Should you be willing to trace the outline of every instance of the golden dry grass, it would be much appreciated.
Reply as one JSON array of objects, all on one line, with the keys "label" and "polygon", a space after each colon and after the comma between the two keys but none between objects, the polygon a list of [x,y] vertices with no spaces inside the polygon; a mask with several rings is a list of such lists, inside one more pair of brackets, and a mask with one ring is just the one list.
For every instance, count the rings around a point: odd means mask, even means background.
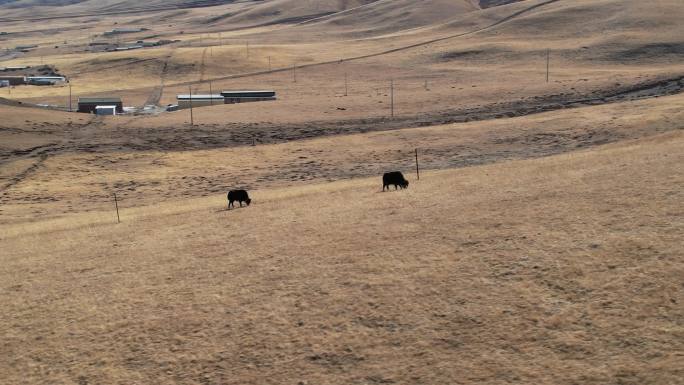
[{"label": "golden dry grass", "polygon": [[[161,89],[160,105],[170,103],[193,82],[193,93],[226,88],[274,88],[279,101],[198,108],[191,128],[187,111],[155,116],[98,117],[0,105],[0,384],[407,384],[678,385],[684,377],[683,237],[684,131],[681,3],[677,0],[650,2],[610,0],[555,1],[523,13],[543,0],[532,0],[478,12],[471,1],[386,1],[305,24],[276,22],[361,5],[363,0],[311,2],[278,0],[195,9],[3,23],[2,29],[15,34],[0,38],[0,47],[37,43],[41,46],[24,56],[0,51],[0,65],[51,63],[71,77],[74,96],[112,94],[123,96],[126,105],[145,105]],[[118,26],[147,26],[151,31],[119,37],[125,43],[149,36],[182,40],[170,46],[122,53],[84,52],[93,35]],[[66,104],[67,87],[16,87],[4,96],[35,103]],[[411,182],[409,190],[381,193],[380,174],[394,169],[403,170]],[[247,187],[255,203],[247,208],[226,211],[225,190]],[[298,69],[296,84],[290,70],[228,79],[224,77],[266,70],[270,55],[273,69],[332,61],[328,64]],[[0,18],[43,16],[47,8],[8,10]],[[92,11],[92,1],[51,10],[56,15]],[[395,79],[396,118],[389,120],[388,80]],[[413,177],[413,148],[421,148],[422,180]],[[413,48],[353,61],[337,61],[420,43]],[[551,82],[545,83],[545,49],[552,51]],[[117,224],[111,194],[118,193],[122,224]],[[461,36],[511,16],[517,16],[492,28]],[[647,90],[628,92],[631,86],[650,84]],[[344,97],[344,73],[348,73],[349,95]],[[123,2],[98,2],[102,10]]]},{"label": "golden dry grass", "polygon": [[[391,78],[397,80],[399,113],[434,112],[456,104],[475,105],[505,98],[525,98],[548,94],[565,93],[589,94],[592,90],[613,88],[616,83],[631,84],[647,78],[681,76],[682,67],[676,55],[658,53],[658,45],[679,44],[682,28],[676,17],[677,3],[672,1],[660,1],[657,7],[648,7],[637,1],[602,0],[598,2],[554,3],[485,31],[425,45],[408,50],[340,65],[334,64],[300,71],[298,84],[294,84],[289,72],[214,82],[215,88],[275,88],[287,103],[272,105],[274,119],[333,114],[337,107],[346,107],[351,116],[375,116],[387,113],[386,89]],[[91,36],[118,25],[141,26],[135,15],[74,21],[56,20],[57,33],[50,36],[51,42],[43,42],[44,34],[33,32],[12,39],[18,44],[34,41],[42,44],[39,50],[3,63],[11,65],[51,63],[72,78],[74,96],[113,94],[123,96],[127,105],[142,106],[164,79],[165,86],[161,104],[173,103],[177,94],[187,92],[187,85],[172,87],[176,83],[194,82],[198,91],[208,92],[208,85],[199,81],[267,70],[270,56],[273,68],[287,68],[360,56],[477,30],[542,1],[532,1],[476,12],[454,12],[445,24],[442,16],[432,15],[435,9],[446,12],[445,4],[433,4],[422,11],[434,20],[421,28],[388,27],[392,21],[375,15],[359,15],[350,23],[316,23],[298,26],[288,24],[232,30],[237,25],[207,24],[205,19],[222,11],[213,8],[196,10],[174,15],[171,19],[147,20],[148,32],[119,37],[124,42],[133,42],[148,35],[184,41],[174,46],[118,53],[92,53],[84,51]],[[68,89],[64,87],[19,87],[14,90],[14,98],[27,101],[65,105]],[[544,84],[544,50],[552,49],[552,85]],[[653,54],[645,53],[632,60],[624,60],[627,53],[650,45],[657,47]],[[343,93],[345,71],[350,74],[351,96],[343,101],[336,97]],[[73,42],[57,50],[50,45],[60,40]],[[426,79],[430,84],[431,92],[420,92]],[[609,19],[603,30],[593,21]],[[609,36],[602,32],[609,27],[615,30]],[[252,43],[248,56],[245,43]],[[245,6],[237,4],[226,8]]]},{"label": "golden dry grass", "polygon": [[253,206],[226,212],[220,196],[122,211],[123,223],[116,226],[113,211],[73,216],[68,220],[3,227],[1,326],[4,353],[0,361],[5,383],[69,383],[298,384],[398,383],[675,384],[682,376],[681,359],[684,346],[681,278],[684,271],[681,254],[684,135],[680,132],[551,158],[429,173],[402,192],[381,193],[378,178],[253,192]]},{"label": "golden dry grass", "polygon": [[[242,186],[252,189],[273,188],[380,174],[391,169],[411,170],[413,166],[413,150],[419,147],[422,168],[439,169],[542,156],[584,148],[598,144],[652,135],[681,128],[684,116],[680,106],[684,97],[677,95],[668,97],[535,114],[524,117],[346,135],[334,135],[318,138],[252,146],[238,145],[229,138],[240,133],[237,128],[174,126],[157,130],[144,126],[145,121],[121,120],[118,126],[113,123],[37,133],[30,130],[13,133],[11,137],[26,138],[32,133],[43,143],[58,143],[46,159],[12,155],[0,168],[0,183],[13,183],[0,197],[0,214],[5,222],[26,222],[110,207],[112,193],[117,193],[124,207],[143,206],[175,199],[224,194],[230,188]],[[288,134],[283,126],[267,131],[255,131],[262,136]],[[36,144],[31,141],[8,147],[17,151],[30,149]],[[205,148],[205,143],[225,140],[231,147]],[[15,177],[30,168],[32,172],[20,178]],[[240,106],[226,106],[207,109],[232,109]],[[182,150],[164,150],[163,146],[175,147]],[[302,131],[316,129],[315,124]]]}]

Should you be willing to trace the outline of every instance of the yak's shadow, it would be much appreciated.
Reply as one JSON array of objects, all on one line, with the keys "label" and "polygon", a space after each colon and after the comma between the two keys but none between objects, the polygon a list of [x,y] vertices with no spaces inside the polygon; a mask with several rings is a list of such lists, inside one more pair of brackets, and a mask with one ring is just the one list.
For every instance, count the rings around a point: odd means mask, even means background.
[{"label": "yak's shadow", "polygon": [[232,208],[222,207],[224,208],[215,211],[215,213],[228,212],[233,211],[239,209],[244,209],[250,207],[246,205],[242,206],[240,206],[239,205]]}]

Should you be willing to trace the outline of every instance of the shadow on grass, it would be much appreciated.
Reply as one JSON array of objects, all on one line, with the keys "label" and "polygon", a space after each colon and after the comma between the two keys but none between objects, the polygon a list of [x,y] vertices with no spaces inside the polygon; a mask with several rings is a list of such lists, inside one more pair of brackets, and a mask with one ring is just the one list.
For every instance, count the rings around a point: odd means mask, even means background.
[{"label": "shadow on grass", "polygon": [[226,207],[216,210],[215,213],[228,212],[240,209],[245,209],[249,207],[249,206],[244,205],[246,206],[238,206],[231,208],[226,208]]}]

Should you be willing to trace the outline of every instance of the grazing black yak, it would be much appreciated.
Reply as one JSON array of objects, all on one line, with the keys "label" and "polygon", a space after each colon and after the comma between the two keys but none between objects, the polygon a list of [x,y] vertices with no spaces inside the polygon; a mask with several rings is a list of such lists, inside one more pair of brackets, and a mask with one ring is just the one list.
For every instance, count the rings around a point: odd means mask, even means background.
[{"label": "grazing black yak", "polygon": [[228,208],[234,207],[234,202],[237,201],[240,203],[241,208],[244,201],[248,207],[251,202],[251,200],[248,195],[247,191],[243,190],[231,190],[227,196],[229,202],[228,204]]},{"label": "grazing black yak", "polygon": [[383,175],[383,192],[387,188],[388,191],[390,185],[394,185],[396,191],[399,187],[403,189],[408,188],[409,182],[406,180],[401,172],[396,171],[394,172],[388,172]]}]

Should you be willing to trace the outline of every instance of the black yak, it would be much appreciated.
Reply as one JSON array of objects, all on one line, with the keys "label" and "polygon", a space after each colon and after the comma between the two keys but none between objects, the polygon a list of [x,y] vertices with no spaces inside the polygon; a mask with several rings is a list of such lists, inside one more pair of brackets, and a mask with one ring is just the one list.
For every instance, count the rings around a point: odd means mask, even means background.
[{"label": "black yak", "polygon": [[409,183],[404,177],[402,173],[398,171],[393,172],[388,172],[383,175],[383,191],[388,190],[390,185],[394,185],[396,191],[399,187],[403,189],[408,188]]},{"label": "black yak", "polygon": [[241,208],[243,203],[244,201],[248,207],[251,202],[251,200],[248,195],[247,191],[243,190],[232,190],[227,194],[228,202],[228,208],[234,207],[234,201],[238,201]]}]

